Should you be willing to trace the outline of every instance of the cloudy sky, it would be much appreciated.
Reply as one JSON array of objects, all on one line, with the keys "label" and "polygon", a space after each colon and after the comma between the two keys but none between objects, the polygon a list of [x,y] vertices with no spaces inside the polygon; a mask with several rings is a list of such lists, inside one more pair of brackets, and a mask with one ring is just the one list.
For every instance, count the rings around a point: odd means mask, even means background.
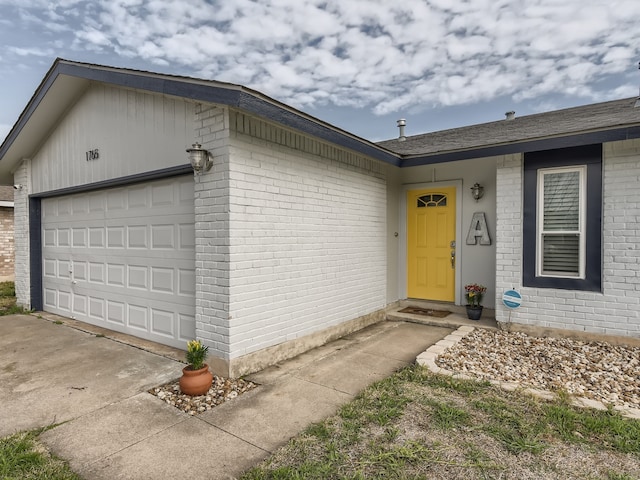
[{"label": "cloudy sky", "polygon": [[407,118],[409,135],[504,118],[505,111],[514,110],[519,115],[637,95],[640,82],[638,41],[640,37],[640,0],[105,0],[0,0],[0,141],[5,137],[56,57],[73,60],[226,81],[247,86],[372,141],[397,137],[396,119]]}]

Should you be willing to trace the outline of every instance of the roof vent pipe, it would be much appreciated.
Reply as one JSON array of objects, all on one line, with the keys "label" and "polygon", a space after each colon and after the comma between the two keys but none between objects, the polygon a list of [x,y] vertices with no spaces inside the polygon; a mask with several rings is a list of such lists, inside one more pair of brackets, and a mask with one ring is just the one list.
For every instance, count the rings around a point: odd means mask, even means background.
[{"label": "roof vent pipe", "polygon": [[399,135],[398,140],[401,141],[405,141],[406,139],[405,131],[406,121],[405,119],[401,119],[397,120],[397,125],[399,129]]},{"label": "roof vent pipe", "polygon": [[515,111],[509,111],[505,113],[506,119],[507,120],[511,120],[515,119]]}]

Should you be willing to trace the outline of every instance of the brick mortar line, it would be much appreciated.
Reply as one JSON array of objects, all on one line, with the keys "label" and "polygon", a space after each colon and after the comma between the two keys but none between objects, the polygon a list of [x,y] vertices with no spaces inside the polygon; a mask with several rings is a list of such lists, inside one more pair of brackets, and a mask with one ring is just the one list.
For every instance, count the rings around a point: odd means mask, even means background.
[{"label": "brick mortar line", "polygon": [[[460,379],[469,380],[478,380],[478,378],[465,374],[452,371],[438,366],[435,362],[439,355],[458,343],[465,337],[474,331],[475,327],[467,326],[461,326],[458,329],[428,348],[416,358],[416,363],[427,368],[434,373],[445,375]],[[528,394],[547,400],[551,400],[557,397],[557,394],[547,390],[536,389],[531,387],[524,387],[518,382],[509,382],[497,380],[488,380],[490,383],[508,391],[513,391],[519,389]],[[569,400],[573,406],[584,408],[593,408],[599,410],[607,410],[607,406],[603,402],[587,398],[572,395]],[[622,415],[629,418],[640,419],[640,409],[615,406],[612,408],[617,411]]]}]

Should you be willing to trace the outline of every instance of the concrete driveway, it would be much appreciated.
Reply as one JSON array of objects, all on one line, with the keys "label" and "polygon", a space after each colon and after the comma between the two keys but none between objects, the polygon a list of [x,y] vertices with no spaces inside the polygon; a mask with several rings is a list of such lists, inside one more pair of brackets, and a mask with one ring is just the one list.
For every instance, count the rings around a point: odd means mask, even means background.
[{"label": "concrete driveway", "polygon": [[[328,417],[368,385],[413,362],[418,354],[450,333],[452,329],[401,322],[382,322],[249,376],[259,387],[198,416],[189,416],[145,391],[179,377],[183,363],[118,341],[118,334],[106,331],[110,339],[66,326],[73,320],[64,319],[65,325],[27,315],[0,317],[0,435],[65,422],[42,434],[40,438],[53,453],[69,461],[71,468],[84,478],[95,480],[125,480],[171,478],[209,479],[233,479],[258,463],[310,424]],[[160,352],[164,347],[154,346]]]},{"label": "concrete driveway", "polygon": [[103,337],[74,329],[64,325],[30,315],[12,315],[0,317],[0,403],[0,437],[20,431],[64,422],[133,396],[154,386],[166,383],[180,376],[183,365],[179,362]]}]

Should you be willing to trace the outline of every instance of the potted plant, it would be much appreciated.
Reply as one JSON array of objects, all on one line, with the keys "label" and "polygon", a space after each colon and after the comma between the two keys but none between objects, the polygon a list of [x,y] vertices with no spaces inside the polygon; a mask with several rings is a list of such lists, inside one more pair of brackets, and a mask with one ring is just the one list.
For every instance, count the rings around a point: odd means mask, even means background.
[{"label": "potted plant", "polygon": [[467,302],[466,309],[468,318],[472,320],[479,320],[482,314],[483,307],[481,304],[483,296],[486,291],[486,287],[480,284],[473,284],[465,285],[465,297]]},{"label": "potted plant", "polygon": [[190,340],[187,344],[186,358],[188,365],[182,369],[183,375],[179,381],[180,390],[185,394],[194,396],[204,394],[208,391],[212,384],[213,376],[209,371],[208,365],[204,363],[208,353],[208,346],[203,345],[201,341],[197,340]]}]

